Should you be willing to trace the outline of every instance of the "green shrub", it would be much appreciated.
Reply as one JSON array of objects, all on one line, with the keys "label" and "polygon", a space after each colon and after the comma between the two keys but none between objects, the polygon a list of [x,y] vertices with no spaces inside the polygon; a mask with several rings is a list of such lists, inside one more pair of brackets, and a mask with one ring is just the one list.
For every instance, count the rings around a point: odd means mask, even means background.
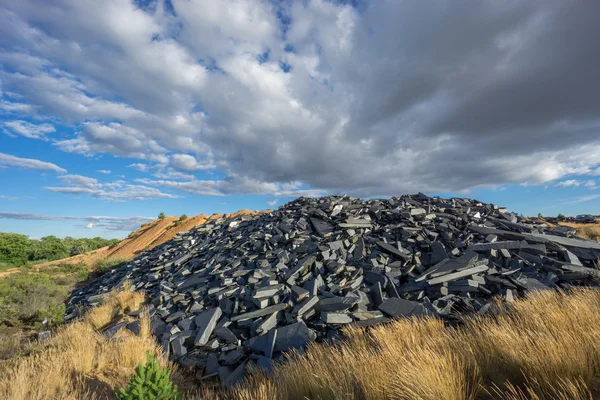
[{"label": "green shrub", "polygon": [[182,214],[179,219],[179,221],[183,221],[187,219],[189,217],[185,214]]},{"label": "green shrub", "polygon": [[83,271],[87,271],[87,265],[83,263],[79,263],[75,264],[71,263],[59,263],[56,268],[56,272],[65,273],[79,273]]},{"label": "green shrub", "polygon": [[64,301],[68,294],[67,290],[59,285],[46,274],[33,274],[17,273],[0,280],[0,325],[36,327],[40,320],[47,318],[52,326],[63,322],[64,310]]},{"label": "green shrub", "polygon": [[127,263],[128,259],[114,258],[113,259],[99,260],[94,263],[92,267],[93,274],[97,277],[101,276],[123,264]]},{"label": "green shrub", "polygon": [[158,216],[159,219],[164,219],[166,217],[164,212],[161,211]]},{"label": "green shrub", "polygon": [[158,362],[147,352],[147,360],[145,365],[139,364],[136,368],[136,375],[132,376],[126,388],[121,389],[119,392],[115,393],[117,400],[175,400],[181,398],[177,386],[170,381],[170,371],[159,367]]}]

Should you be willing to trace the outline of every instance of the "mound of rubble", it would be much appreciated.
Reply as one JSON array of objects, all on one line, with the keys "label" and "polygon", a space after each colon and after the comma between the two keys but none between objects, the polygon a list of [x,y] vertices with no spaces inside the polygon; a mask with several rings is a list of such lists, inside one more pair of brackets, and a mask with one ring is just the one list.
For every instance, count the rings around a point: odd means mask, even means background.
[{"label": "mound of rubble", "polygon": [[[570,230],[525,224],[519,216],[495,205],[462,198],[445,199],[420,194],[385,200],[363,200],[347,197],[299,198],[272,212],[213,221],[179,234],[175,238],[113,271],[91,285],[73,293],[67,305],[67,320],[76,317],[81,306],[94,306],[112,289],[129,280],[133,289],[146,291],[149,304],[152,329],[171,358],[188,367],[198,367],[198,379],[218,379],[227,386],[241,378],[250,362],[270,370],[273,360],[282,360],[284,351],[302,348],[312,341],[335,340],[343,326],[373,326],[399,317],[436,316],[452,323],[462,313],[492,313],[494,296],[510,301],[534,290],[566,289],[582,285],[598,287],[600,243],[573,237]],[[139,330],[139,323],[112,325],[104,333],[108,338],[122,329]]]}]

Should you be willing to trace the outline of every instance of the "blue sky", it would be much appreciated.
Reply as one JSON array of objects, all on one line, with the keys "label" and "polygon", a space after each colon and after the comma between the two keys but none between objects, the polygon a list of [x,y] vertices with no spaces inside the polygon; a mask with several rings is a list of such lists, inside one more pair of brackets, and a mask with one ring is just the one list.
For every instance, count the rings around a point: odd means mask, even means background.
[{"label": "blue sky", "polygon": [[275,207],[296,197],[344,193],[359,197],[386,197],[421,191],[431,195],[472,197],[528,215],[600,213],[600,94],[592,83],[600,81],[600,55],[590,36],[600,35],[596,2],[579,3],[514,1],[508,4],[461,1],[431,5],[412,2],[265,1],[249,0],[222,2],[199,0],[146,1],[114,0],[0,1],[0,229],[40,237],[45,235],[123,237],[162,211],[169,215],[233,212],[243,208],[256,210]]}]

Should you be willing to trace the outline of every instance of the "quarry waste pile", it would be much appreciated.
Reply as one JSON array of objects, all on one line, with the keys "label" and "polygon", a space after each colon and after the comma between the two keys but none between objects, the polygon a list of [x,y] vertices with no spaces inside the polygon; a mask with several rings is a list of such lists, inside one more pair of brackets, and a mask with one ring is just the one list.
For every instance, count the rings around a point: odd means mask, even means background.
[{"label": "quarry waste pile", "polygon": [[[68,302],[66,320],[76,318],[87,307],[97,305],[108,292],[129,282],[132,289],[146,292],[152,330],[170,358],[187,367],[195,368],[198,380],[213,380],[227,386],[239,381],[251,363],[268,370],[291,349],[301,350],[312,341],[337,341],[344,326],[371,326],[402,317],[433,316],[452,324],[465,314],[494,314],[496,297],[508,302],[537,290],[569,289],[574,286],[598,287],[600,243],[575,237],[571,228],[528,225],[517,215],[495,205],[464,198],[445,199],[418,194],[382,200],[364,200],[347,197],[299,198],[271,212],[216,219],[177,235],[171,240],[141,255],[91,284],[74,292]],[[110,339],[122,328],[139,333],[139,321],[114,323],[102,332]],[[140,310],[133,310],[132,316],[139,315]]]}]

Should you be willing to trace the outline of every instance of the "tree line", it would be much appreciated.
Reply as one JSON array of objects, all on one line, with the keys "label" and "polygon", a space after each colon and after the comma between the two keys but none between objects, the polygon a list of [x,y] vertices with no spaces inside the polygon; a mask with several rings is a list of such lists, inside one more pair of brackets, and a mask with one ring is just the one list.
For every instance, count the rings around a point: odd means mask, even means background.
[{"label": "tree line", "polygon": [[8,264],[17,267],[25,265],[29,262],[42,261],[42,260],[51,261],[58,260],[90,251],[109,245],[117,244],[120,239],[105,239],[100,237],[90,238],[79,238],[67,237],[62,239],[55,236],[46,236],[39,239],[31,239],[25,235],[0,232],[0,264]]}]

